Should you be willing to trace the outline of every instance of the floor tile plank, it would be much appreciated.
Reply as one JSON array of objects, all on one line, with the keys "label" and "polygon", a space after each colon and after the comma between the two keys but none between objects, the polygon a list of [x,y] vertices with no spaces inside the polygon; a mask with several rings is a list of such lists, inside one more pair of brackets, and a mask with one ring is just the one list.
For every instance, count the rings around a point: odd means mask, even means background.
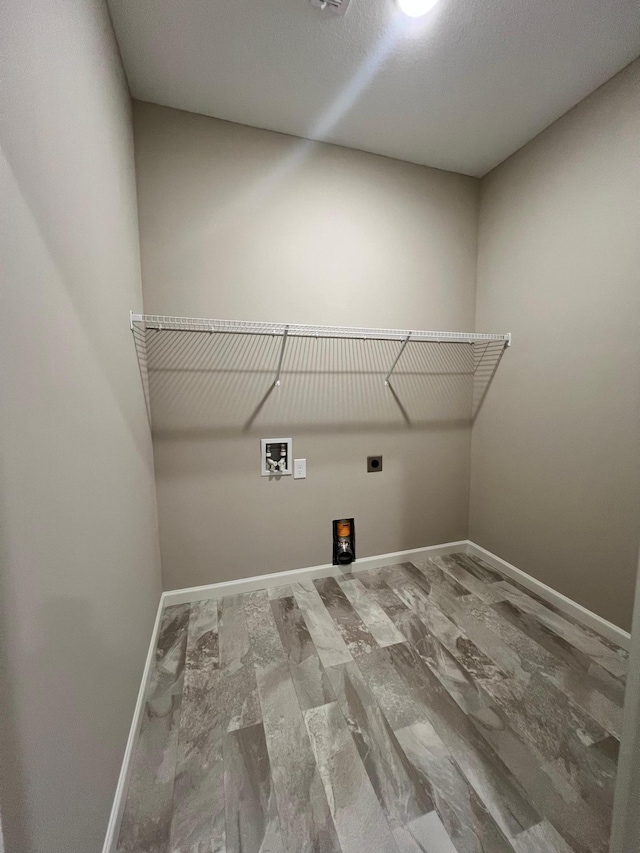
[{"label": "floor tile plank", "polygon": [[507,600],[493,606],[493,610],[504,620],[513,625],[515,629],[554,656],[559,663],[546,659],[544,671],[562,691],[566,695],[589,714],[610,733],[620,737],[622,725],[622,710],[623,690],[616,693],[617,702],[605,695],[606,687],[601,680],[596,680],[590,673],[591,668],[588,657],[560,637],[546,629],[539,621]]},{"label": "floor tile plank", "polygon": [[191,604],[186,656],[184,693],[181,712],[178,751],[173,799],[173,814],[171,826],[171,853],[187,853],[200,847],[215,853],[226,853],[225,835],[223,767],[223,742],[228,723],[220,685],[218,646],[218,601],[214,599]]},{"label": "floor tile plank", "polygon": [[525,789],[530,801],[549,821],[576,853],[607,853],[609,846],[609,825],[603,818],[587,805],[570,784],[547,763],[544,757],[519,738],[512,729],[509,721],[498,707],[487,706],[470,715],[470,720]]},{"label": "floor tile plank", "polygon": [[270,599],[276,599],[284,597],[289,597],[293,595],[292,587],[288,584],[280,586],[273,587],[267,588],[267,594]]},{"label": "floor tile plank", "polygon": [[434,810],[423,816],[414,820],[406,826],[394,829],[393,834],[400,853],[457,853],[456,848],[453,844],[437,812]]},{"label": "floor tile plank", "polygon": [[503,589],[496,589],[493,585],[503,579],[498,576],[491,582],[482,579],[477,575],[481,568],[475,567],[477,572],[473,572],[473,564],[464,563],[458,555],[452,555],[432,559],[433,564],[443,570],[467,590],[486,603],[491,603],[505,599],[506,595]]},{"label": "floor tile plank", "polygon": [[191,604],[188,633],[185,668],[187,672],[205,668],[209,671],[219,669],[219,639],[218,635],[219,625],[218,612],[219,602],[216,598],[197,601]]},{"label": "floor tile plank", "polygon": [[404,638],[381,607],[367,592],[361,581],[357,577],[351,578],[338,578],[338,582],[349,601],[372,635],[381,647],[404,641]]},{"label": "floor tile plank", "polygon": [[545,820],[525,831],[522,834],[512,841],[515,853],[574,853],[574,851],[548,821]]},{"label": "floor tile plank", "polygon": [[284,853],[277,807],[271,781],[271,769],[262,723],[227,733],[224,743],[224,780],[226,827],[226,849],[232,853]]},{"label": "floor tile plank", "polygon": [[[504,671],[521,681],[528,682],[533,674],[538,673],[558,687],[567,698],[610,733],[619,736],[622,723],[622,704],[624,696],[622,684],[592,662],[588,657],[574,648],[566,653],[559,653],[568,645],[553,635],[543,644],[536,639],[543,640],[546,636],[543,628],[536,623],[540,633],[535,637],[532,626],[527,633],[518,625],[517,620],[508,618],[507,608],[514,607],[508,602],[497,603],[490,607],[466,598],[460,598],[447,605],[446,615],[466,633],[484,653]],[[559,652],[555,655],[551,652],[551,647]]]},{"label": "floor tile plank", "polygon": [[329,671],[339,706],[346,721],[368,776],[394,834],[397,828],[403,826],[433,810],[434,806],[429,789],[407,760],[392,730],[356,664],[343,664]]},{"label": "floor tile plank", "polygon": [[317,766],[302,712],[300,708],[287,661],[266,591],[246,594],[246,611],[263,718],[263,723],[271,767],[272,781],[277,803],[283,840],[287,853],[342,853],[320,774]]},{"label": "floor tile plank", "polygon": [[[395,572],[398,582],[403,574],[416,584],[435,605],[441,607],[459,598],[470,594],[469,590],[451,577],[449,573],[435,564],[432,559],[410,563],[402,564],[402,573]],[[389,579],[394,580],[392,574]]]},{"label": "floor tile plank", "polygon": [[190,604],[167,606],[162,616],[154,663],[146,693],[142,722],[132,759],[132,768],[117,843],[117,853],[138,853],[141,849],[152,853],[167,853],[169,846],[171,827],[175,764],[177,759],[178,731],[181,710]]},{"label": "floor tile plank", "polygon": [[405,604],[394,590],[387,584],[390,582],[404,590],[411,584],[402,573],[398,574],[382,569],[368,574],[363,580],[369,593],[396,625],[401,633],[416,653],[431,669],[457,703],[467,713],[480,707],[487,701],[470,674],[450,652],[436,639],[416,613]]},{"label": "floor tile plank", "polygon": [[487,584],[491,584],[505,580],[505,576],[482,560],[463,553],[455,553],[448,556],[456,562],[468,572],[472,574],[480,580]]},{"label": "floor tile plank", "polygon": [[488,811],[504,833],[511,837],[541,820],[541,815],[530,803],[524,790],[504,764],[493,752],[466,715],[452,699],[428,668],[406,644],[391,647],[358,659],[358,664],[394,731],[427,721],[447,747],[456,763]]},{"label": "floor tile plank", "polygon": [[358,573],[358,577],[367,592],[375,601],[393,622],[397,625],[397,619],[402,612],[407,610],[406,606],[402,603],[396,594],[387,583],[388,577],[396,577],[398,572],[402,573],[402,565],[393,565],[386,567],[368,570]]},{"label": "floor tile plank", "polygon": [[394,623],[403,637],[411,646],[417,655],[424,660],[454,699],[466,713],[481,707],[486,701],[472,677],[452,654],[436,639],[416,613],[405,604],[398,595],[387,583],[390,579],[396,585],[405,581],[404,590],[409,583],[403,575],[397,576],[384,570],[380,570],[364,578],[367,591]]},{"label": "floor tile plank", "polygon": [[325,608],[335,623],[352,655],[363,653],[379,647],[374,638],[351,604],[345,593],[334,577],[326,577],[314,580],[314,584],[319,594]]},{"label": "floor tile plank", "polygon": [[337,703],[331,703],[305,711],[305,719],[313,749],[343,853],[398,853],[398,849]]},{"label": "floor tile plank", "polygon": [[271,607],[283,647],[287,657],[290,672],[301,709],[305,710],[336,700],[329,679],[319,657],[303,616],[293,595],[271,600]]},{"label": "floor tile plank", "polygon": [[429,722],[423,721],[406,728],[399,729],[396,733],[408,759],[432,788],[436,810],[447,833],[459,853],[474,853],[478,850],[486,850],[492,853],[513,853],[513,849],[456,765],[445,745]]},{"label": "floor tile plank", "polygon": [[299,607],[303,614],[307,627],[316,647],[319,656],[324,666],[329,667],[349,662],[353,660],[352,656],[338,629],[326,610],[317,590],[311,581],[292,584],[293,593]]},{"label": "floor tile plank", "polygon": [[627,655],[621,650],[617,652],[599,638],[570,621],[504,581],[496,585],[504,589],[508,600],[532,615],[546,628],[592,658],[592,660],[617,677],[626,675],[628,671],[628,662]]},{"label": "floor tile plank", "polygon": [[219,622],[219,637],[220,667],[224,677],[221,681],[221,687],[225,693],[219,698],[225,709],[225,714],[228,720],[228,731],[255,724],[261,721],[261,716],[252,656],[244,611],[244,595],[233,595],[220,599]]},{"label": "floor tile plank", "polygon": [[506,677],[499,667],[488,657],[465,635],[463,631],[426,597],[419,587],[411,583],[405,584],[401,587],[394,586],[394,581],[389,582],[400,599],[409,608],[415,612],[430,632],[456,659],[475,681],[498,680]]},{"label": "floor tile plank", "polygon": [[613,796],[613,782],[615,778],[615,765],[611,758],[600,750],[589,750],[588,747],[606,739],[608,735],[604,729],[569,703],[564,695],[547,680],[535,675],[527,685],[514,680],[484,684],[483,688],[505,715],[514,731],[523,739],[532,744],[547,761],[572,784],[585,801],[610,819]]},{"label": "floor tile plank", "polygon": [[[524,586],[513,578],[505,575],[501,579],[510,586],[514,587],[527,596],[585,632],[590,636],[597,639],[602,643],[624,659],[628,659],[628,651],[615,642],[591,629],[578,619],[565,611],[556,606],[546,599]],[[493,569],[493,567],[476,555],[466,554],[466,559],[489,569]]]}]

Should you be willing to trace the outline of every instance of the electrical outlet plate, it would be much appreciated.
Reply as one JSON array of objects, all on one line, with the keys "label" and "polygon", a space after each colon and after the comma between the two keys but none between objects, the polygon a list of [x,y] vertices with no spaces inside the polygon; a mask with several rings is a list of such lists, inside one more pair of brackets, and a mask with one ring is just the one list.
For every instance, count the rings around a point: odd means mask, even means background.
[{"label": "electrical outlet plate", "polygon": [[[275,438],[261,439],[261,475],[274,477],[291,475],[293,459],[292,454],[292,439],[290,438]],[[270,465],[269,460],[273,460],[277,466],[275,469]]]},{"label": "electrical outlet plate", "polygon": [[294,465],[293,472],[294,479],[299,479],[306,478],[306,459],[294,459]]}]

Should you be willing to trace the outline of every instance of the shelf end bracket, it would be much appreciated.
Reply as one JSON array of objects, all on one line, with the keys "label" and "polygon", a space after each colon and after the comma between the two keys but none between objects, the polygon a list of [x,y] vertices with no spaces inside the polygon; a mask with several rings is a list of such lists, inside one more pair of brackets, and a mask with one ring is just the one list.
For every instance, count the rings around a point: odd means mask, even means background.
[{"label": "shelf end bracket", "polygon": [[137,313],[130,311],[130,329],[133,331],[135,323],[139,323],[143,322],[143,314]]}]

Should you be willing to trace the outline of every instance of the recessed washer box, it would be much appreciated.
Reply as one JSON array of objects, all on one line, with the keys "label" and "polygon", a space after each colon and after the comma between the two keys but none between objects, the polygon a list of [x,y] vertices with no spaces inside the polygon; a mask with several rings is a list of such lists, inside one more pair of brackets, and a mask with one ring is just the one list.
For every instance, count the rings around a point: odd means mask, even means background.
[{"label": "recessed washer box", "polygon": [[292,452],[292,438],[273,438],[261,439],[261,476],[284,476],[292,474],[293,455]]}]

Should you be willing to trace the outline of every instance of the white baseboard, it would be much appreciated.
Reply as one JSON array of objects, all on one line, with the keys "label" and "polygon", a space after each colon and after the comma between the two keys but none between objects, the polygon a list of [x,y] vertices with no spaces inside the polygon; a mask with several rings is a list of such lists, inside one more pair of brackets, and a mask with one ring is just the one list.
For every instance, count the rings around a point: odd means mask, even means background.
[{"label": "white baseboard", "polygon": [[[189,588],[168,591],[163,594],[163,601],[165,606],[278,586],[310,579],[336,575],[342,571],[341,567],[330,564],[324,564],[311,567],[297,569]],[[343,570],[354,573],[397,563],[410,561],[423,555],[427,557],[444,555],[466,549],[467,539],[443,544],[412,549],[358,559]]]},{"label": "white baseboard", "polygon": [[[506,577],[514,580],[590,628],[626,649],[630,647],[630,634],[494,554],[469,540],[453,542],[362,558],[347,567],[345,571],[356,572],[425,557],[440,556],[462,550],[483,559]],[[161,605],[165,606],[272,587],[295,582],[334,575],[342,571],[341,567],[330,564],[314,566],[188,588],[167,591],[163,593]]]},{"label": "white baseboard", "polygon": [[125,802],[125,796],[129,780],[133,750],[137,739],[142,720],[146,693],[153,666],[163,610],[164,610],[163,596],[161,596],[156,615],[133,716],[109,819],[102,853],[114,853],[117,835]]},{"label": "white baseboard", "polygon": [[467,541],[467,552],[482,559],[507,577],[516,581],[528,589],[593,630],[625,649],[630,649],[630,634],[614,624],[601,617],[564,595],[473,542]]}]

